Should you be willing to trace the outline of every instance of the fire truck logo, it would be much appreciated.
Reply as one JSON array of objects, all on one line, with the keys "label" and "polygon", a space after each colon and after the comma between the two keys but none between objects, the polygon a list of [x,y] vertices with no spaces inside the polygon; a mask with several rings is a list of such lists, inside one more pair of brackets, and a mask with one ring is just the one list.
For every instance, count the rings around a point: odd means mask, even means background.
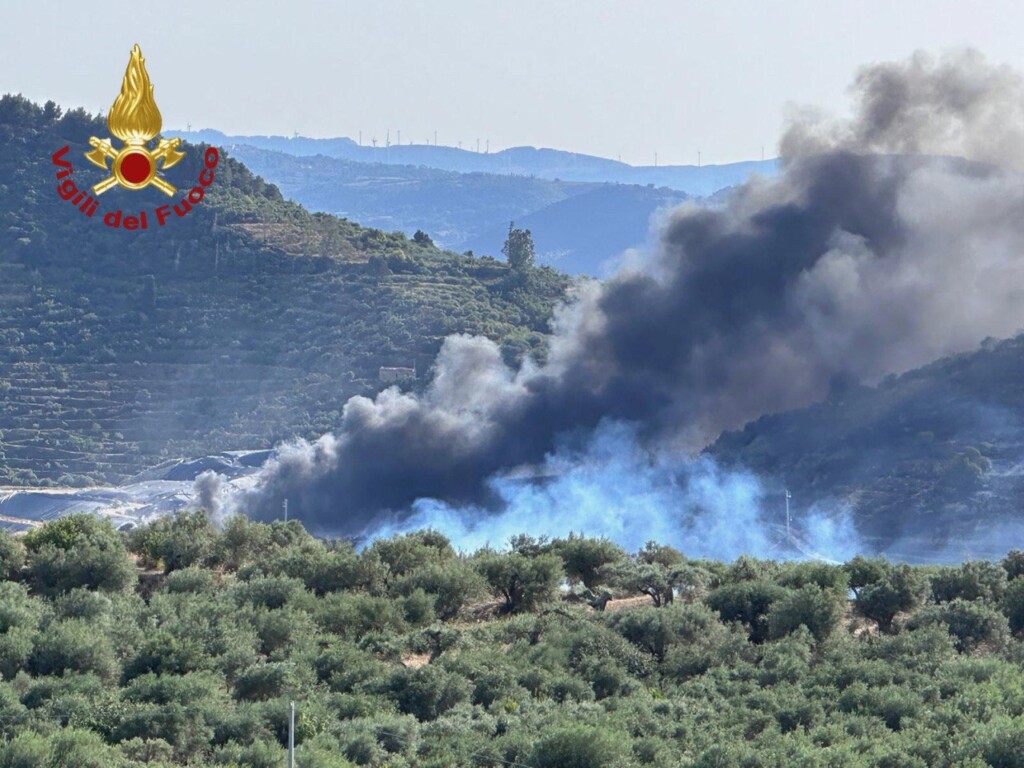
[{"label": "fire truck logo", "polygon": [[[160,176],[158,172],[172,167],[184,158],[184,153],[177,150],[181,139],[160,139],[156,147],[150,150],[147,146],[161,131],[162,118],[153,96],[153,86],[150,82],[140,47],[137,43],[132,50],[120,91],[108,115],[107,123],[110,133],[125,144],[116,150],[109,138],[99,139],[91,136],[89,143],[94,149],[84,155],[92,163],[111,172],[110,176],[92,187],[92,192],[98,196],[116,185],[129,190],[140,190],[152,185],[170,197],[177,189]],[[108,167],[107,160],[113,161]]]}]

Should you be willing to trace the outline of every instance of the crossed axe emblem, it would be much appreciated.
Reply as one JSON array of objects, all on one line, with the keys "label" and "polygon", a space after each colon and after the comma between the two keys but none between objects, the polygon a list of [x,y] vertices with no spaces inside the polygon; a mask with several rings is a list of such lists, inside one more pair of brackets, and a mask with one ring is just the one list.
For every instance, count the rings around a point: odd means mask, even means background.
[{"label": "crossed axe emblem", "polygon": [[[132,190],[138,190],[152,185],[170,197],[175,194],[176,188],[165,180],[157,175],[157,171],[172,167],[185,157],[185,152],[176,151],[181,142],[180,138],[160,139],[157,147],[151,151],[140,141],[131,141],[119,150],[114,149],[110,139],[99,139],[91,136],[89,143],[94,149],[85,155],[88,160],[98,166],[111,171],[111,175],[92,187],[93,194],[99,195],[116,185]],[[113,161],[111,166],[106,165],[108,159]]]}]

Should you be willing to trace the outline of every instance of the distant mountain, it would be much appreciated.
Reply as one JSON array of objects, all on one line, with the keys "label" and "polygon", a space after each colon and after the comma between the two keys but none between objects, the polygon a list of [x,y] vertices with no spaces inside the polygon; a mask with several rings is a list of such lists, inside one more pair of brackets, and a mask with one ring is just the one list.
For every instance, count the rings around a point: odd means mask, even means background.
[{"label": "distant mountain", "polygon": [[[516,219],[516,226],[530,229],[533,233],[539,261],[571,274],[586,274],[601,277],[606,273],[609,261],[629,248],[643,245],[652,230],[652,218],[677,206],[688,198],[685,194],[664,188],[652,188],[633,185],[604,184]],[[464,244],[476,253],[498,253],[507,235],[508,223],[487,228]]]},{"label": "distant mountain", "polygon": [[[258,174],[273,181],[285,196],[312,210],[327,212],[388,231],[402,231],[411,236],[418,228],[424,230],[441,246],[463,251],[480,229],[502,224],[507,231],[508,222],[592,189],[593,185],[537,179],[529,177],[445,171],[419,166],[356,162],[324,156],[299,156],[242,145],[231,147],[231,153]],[[500,255],[502,241],[488,253]]]},{"label": "distant mountain", "polygon": [[[858,526],[873,548],[907,560],[945,550],[956,557],[977,556],[1024,544],[1024,405],[1024,336],[1001,342],[987,341],[975,352],[946,358],[870,387],[838,382],[828,400],[804,409],[761,417],[738,431],[724,433],[708,452],[729,466],[743,466],[779,481],[779,509],[783,484],[792,492],[795,515],[813,505],[849,505]],[[963,551],[960,542],[969,540],[984,550]]]},{"label": "distant mountain", "polygon": [[491,153],[481,153],[450,147],[425,145],[361,146],[348,138],[313,139],[304,137],[262,136],[232,136],[210,129],[195,131],[169,131],[168,135],[180,136],[190,141],[210,143],[220,146],[244,145],[300,156],[322,155],[356,162],[422,166],[455,172],[529,176],[552,180],[649,185],[666,187],[695,196],[709,196],[721,189],[741,183],[753,174],[774,175],[778,169],[778,160],[751,161],[720,165],[690,166],[635,166],[609,159],[559,150],[517,147]]},{"label": "distant mountain", "polygon": [[633,185],[555,181],[521,176],[453,172],[414,166],[355,162],[323,156],[298,156],[242,145],[234,146],[231,153],[258,174],[274,182],[285,196],[312,210],[328,212],[380,228],[413,234],[418,228],[427,232],[443,247],[499,257],[510,221],[532,229],[537,244],[539,261],[573,274],[599,275],[601,264],[628,248],[643,244],[648,236],[652,214],[663,208],[681,203],[688,195],[668,189]]},{"label": "distant mountain", "polygon": [[133,211],[178,201],[200,176],[202,148],[187,145],[185,159],[165,175],[180,191],[171,199],[155,190],[111,190],[101,197],[98,216],[90,219],[59,197],[51,154],[68,144],[74,182],[83,190],[104,176],[84,159],[90,136],[108,136],[106,123],[78,109],[64,113],[51,102],[44,108],[16,95],[0,97],[0,320],[0,484],[121,482],[146,467],[177,456],[269,447],[293,436],[317,437],[338,426],[342,407],[354,393],[373,394],[384,386],[377,375],[381,366],[416,366],[422,382],[445,336],[458,332],[483,334],[499,342],[508,360],[529,352],[542,355],[552,309],[572,282],[551,268],[533,269],[525,279],[513,279],[504,262],[443,251],[427,241],[362,226],[285,201],[280,191],[223,153],[205,197],[188,215],[146,232],[105,227],[101,216],[120,207]]}]

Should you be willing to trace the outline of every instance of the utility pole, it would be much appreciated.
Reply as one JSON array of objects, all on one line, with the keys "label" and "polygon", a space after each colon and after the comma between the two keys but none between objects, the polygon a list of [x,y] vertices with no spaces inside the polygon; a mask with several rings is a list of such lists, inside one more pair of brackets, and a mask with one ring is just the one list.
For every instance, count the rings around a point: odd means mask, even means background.
[{"label": "utility pole", "polygon": [[359,130],[358,135],[358,144],[361,148],[362,144],[362,132],[363,131]]},{"label": "utility pole", "polygon": [[284,520],[286,523],[288,520],[288,500],[286,497],[283,502],[283,506]]},{"label": "utility pole", "polygon": [[701,153],[702,152],[698,151],[698,168],[702,167],[701,166]]},{"label": "utility pole", "polygon": [[437,144],[437,130],[434,130],[434,145],[436,148]]},{"label": "utility pole", "polygon": [[791,540],[791,521],[790,504],[791,494],[786,488],[785,493],[785,507],[787,540]]},{"label": "utility pole", "polygon": [[294,741],[295,729],[295,702],[291,701],[289,709],[289,723],[288,746],[288,768],[295,768],[295,745]]}]

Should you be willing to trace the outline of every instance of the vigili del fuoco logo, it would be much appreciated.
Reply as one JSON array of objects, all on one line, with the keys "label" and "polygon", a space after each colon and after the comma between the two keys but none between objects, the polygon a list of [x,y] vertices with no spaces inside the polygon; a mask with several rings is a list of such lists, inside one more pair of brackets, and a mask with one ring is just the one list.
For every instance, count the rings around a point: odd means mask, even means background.
[{"label": "vigili del fuoco logo", "polygon": [[[52,163],[59,168],[56,174],[58,195],[88,217],[92,218],[100,206],[98,197],[115,187],[135,192],[152,186],[171,198],[179,193],[177,189],[163,177],[162,172],[180,162],[186,154],[178,149],[182,140],[160,138],[154,148],[149,145],[161,134],[162,118],[153,95],[154,86],[150,82],[140,47],[137,43],[132,50],[120,91],[108,115],[107,122],[110,133],[123,143],[119,149],[110,138],[90,138],[91,151],[84,153],[87,160],[108,172],[107,176],[91,186],[89,193],[79,187],[71,177],[75,173],[72,164],[66,158],[71,146],[67,145],[52,155]],[[121,209],[111,211],[102,216],[105,225],[130,230],[146,230],[152,222],[161,227],[173,216],[183,217],[204,198],[206,188],[212,183],[219,155],[216,148],[208,147],[204,155],[204,167],[199,175],[198,183],[175,203],[160,205],[152,210],[152,219],[144,209],[136,215],[125,215]]]}]

